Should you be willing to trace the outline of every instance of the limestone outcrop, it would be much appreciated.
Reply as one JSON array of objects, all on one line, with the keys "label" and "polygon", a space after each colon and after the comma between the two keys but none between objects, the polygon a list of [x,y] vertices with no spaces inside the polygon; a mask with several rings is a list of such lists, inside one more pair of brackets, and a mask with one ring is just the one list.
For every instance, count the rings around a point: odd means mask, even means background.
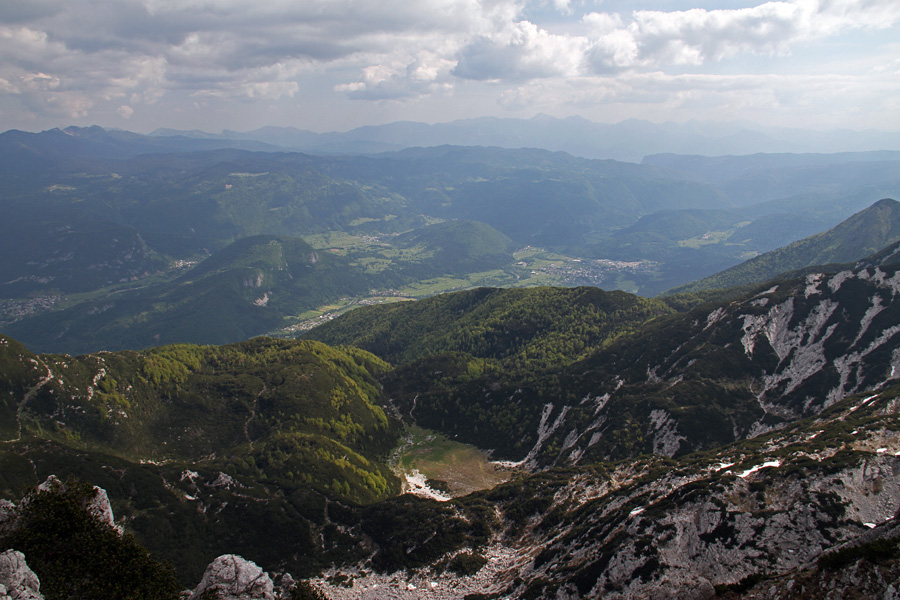
[{"label": "limestone outcrop", "polygon": [[40,590],[40,583],[37,576],[28,566],[23,553],[13,550],[8,550],[0,554],[0,600],[43,600]]},{"label": "limestone outcrop", "polygon": [[274,585],[270,576],[254,563],[236,555],[229,554],[220,556],[213,561],[207,568],[200,583],[190,596],[190,600],[198,600],[205,594],[210,595],[218,600],[275,600]]}]

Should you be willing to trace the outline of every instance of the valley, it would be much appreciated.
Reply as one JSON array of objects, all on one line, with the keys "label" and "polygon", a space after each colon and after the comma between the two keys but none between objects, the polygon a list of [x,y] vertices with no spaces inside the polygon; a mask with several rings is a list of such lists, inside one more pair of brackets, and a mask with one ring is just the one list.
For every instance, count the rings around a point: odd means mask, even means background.
[{"label": "valley", "polygon": [[[47,598],[177,597],[179,588],[207,600],[210,566],[224,562],[253,575],[263,591],[235,593],[235,598],[443,598],[456,600],[689,598],[693,599],[890,597],[900,566],[900,243],[900,156],[895,152],[826,155],[646,156],[640,164],[585,158],[548,150],[466,146],[409,147],[375,154],[308,154],[228,141],[71,128],[38,134],[0,133],[2,207],[0,282],[0,557],[21,550]],[[61,563],[46,540],[79,550]],[[100,520],[90,510],[100,496],[109,498]],[[142,565],[108,568],[114,555]],[[80,522],[85,537],[63,524]]]},{"label": "valley", "polygon": [[[653,297],[831,227],[870,207],[877,199],[900,195],[897,153],[848,153],[841,155],[768,155],[699,161],[664,155],[649,156],[641,164],[587,159],[538,149],[438,146],[371,155],[341,156],[246,150],[223,141],[201,151],[187,138],[119,134],[96,128],[71,128],[34,134],[0,133],[0,154],[10,157],[0,168],[5,219],[0,225],[0,303],[5,331],[39,351],[83,353],[99,349],[132,349],[177,342],[223,344],[265,334],[287,335],[304,330],[327,314],[388,298],[416,298],[481,286],[592,285]],[[756,197],[741,191],[747,179],[755,181]],[[882,246],[897,238],[894,231],[877,239]],[[78,148],[77,156],[58,151],[67,145]],[[847,249],[863,257],[875,248]],[[207,316],[214,311],[229,317],[214,321]],[[778,178],[759,175],[777,167]],[[263,250],[271,242],[282,250]]]},{"label": "valley", "polygon": [[486,455],[475,447],[450,440],[444,436],[416,426],[410,426],[406,432],[401,446],[394,451],[395,468],[405,477],[404,492],[445,501],[453,497],[463,496],[474,492],[492,488],[506,481],[510,475],[507,469],[490,461]]}]

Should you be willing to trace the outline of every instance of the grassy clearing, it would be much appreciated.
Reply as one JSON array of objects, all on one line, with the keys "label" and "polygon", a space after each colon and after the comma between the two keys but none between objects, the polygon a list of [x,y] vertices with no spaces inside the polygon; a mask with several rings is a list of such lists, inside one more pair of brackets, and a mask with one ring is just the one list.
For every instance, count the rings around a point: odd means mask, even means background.
[{"label": "grassy clearing", "polygon": [[499,471],[488,460],[485,454],[473,446],[454,441],[432,431],[413,426],[408,429],[408,436],[405,443],[397,452],[397,469],[402,473],[412,473],[415,469],[432,481],[443,482],[441,486],[447,489],[452,496],[462,496],[479,490],[491,488],[509,479],[509,472]]},{"label": "grassy clearing", "polygon": [[734,233],[734,229],[726,231],[711,231],[696,237],[678,241],[678,246],[697,249],[702,246],[723,243]]}]

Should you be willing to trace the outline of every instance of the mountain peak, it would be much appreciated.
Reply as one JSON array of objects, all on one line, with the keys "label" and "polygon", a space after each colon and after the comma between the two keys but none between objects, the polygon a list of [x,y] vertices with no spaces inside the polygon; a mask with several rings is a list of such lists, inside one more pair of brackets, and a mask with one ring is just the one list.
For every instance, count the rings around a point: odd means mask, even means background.
[{"label": "mountain peak", "polygon": [[853,215],[827,231],[804,238],[786,246],[763,254],[692,284],[675,288],[670,292],[692,292],[711,289],[721,289],[763,281],[787,272],[812,266],[839,263],[852,263],[878,253],[900,240],[900,203],[890,198],[884,198]]}]

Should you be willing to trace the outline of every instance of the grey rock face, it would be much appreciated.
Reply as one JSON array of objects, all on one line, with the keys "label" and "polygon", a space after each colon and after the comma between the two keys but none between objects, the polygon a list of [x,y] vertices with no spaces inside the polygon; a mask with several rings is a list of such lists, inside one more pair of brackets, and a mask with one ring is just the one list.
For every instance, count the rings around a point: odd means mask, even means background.
[{"label": "grey rock face", "polygon": [[236,555],[221,555],[213,561],[207,568],[201,581],[190,597],[191,600],[198,600],[205,592],[211,594],[219,600],[275,600],[274,587],[273,582],[267,573],[254,563]]},{"label": "grey rock face", "polygon": [[[107,492],[98,486],[94,486],[96,493],[94,497],[86,507],[93,517],[99,521],[113,527],[121,533],[121,528],[114,523],[114,516]],[[40,491],[49,491],[62,488],[66,485],[54,475],[50,475],[44,482],[36,488]]]},{"label": "grey rock face", "polygon": [[37,576],[28,566],[22,553],[14,550],[8,550],[0,554],[0,600],[43,600],[40,590],[40,583]]}]

